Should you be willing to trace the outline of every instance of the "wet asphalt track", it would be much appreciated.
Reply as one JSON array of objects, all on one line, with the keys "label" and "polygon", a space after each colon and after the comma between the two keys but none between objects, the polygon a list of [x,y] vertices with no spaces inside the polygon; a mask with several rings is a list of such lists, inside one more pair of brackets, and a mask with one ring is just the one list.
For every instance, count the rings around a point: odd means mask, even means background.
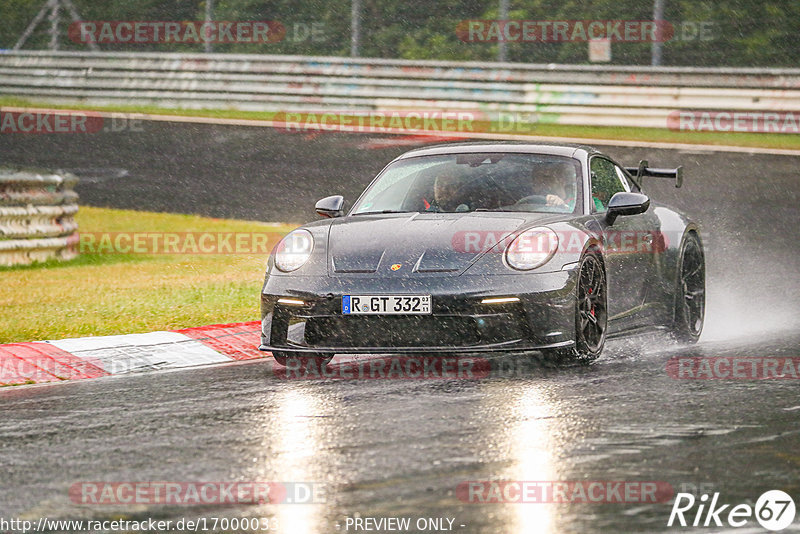
[{"label": "wet asphalt track", "polygon": [[[450,517],[459,532],[665,531],[671,504],[466,504],[454,492],[461,481],[493,479],[541,481],[578,480],[665,481],[678,490],[696,487],[719,492],[722,504],[754,501],[764,490],[781,488],[800,502],[800,383],[795,380],[674,381],[664,369],[672,356],[800,356],[800,274],[798,214],[800,161],[797,157],[613,148],[606,151],[624,163],[646,157],[655,166],[685,165],[687,185],[676,191],[668,181],[650,181],[645,188],[653,196],[690,214],[701,224],[708,260],[708,310],[706,330],[699,346],[673,347],[657,336],[610,342],[602,359],[588,367],[556,369],[512,356],[490,358],[498,376],[476,380],[284,380],[273,375],[271,361],[55,385],[0,390],[0,517],[98,518],[270,517],[282,532],[345,532],[345,517]],[[258,128],[145,124],[142,132],[84,136],[0,136],[3,163],[86,169],[125,169],[95,173],[79,187],[84,204],[195,213],[266,220],[310,220],[314,198],[341,192],[351,199],[381,166],[407,147],[372,148],[380,136],[326,134],[311,139]],[[70,485],[86,481],[301,481],[325,484],[327,503],[315,505],[164,506],[160,505],[76,506],[67,496]],[[760,531],[752,520],[744,531]]]}]

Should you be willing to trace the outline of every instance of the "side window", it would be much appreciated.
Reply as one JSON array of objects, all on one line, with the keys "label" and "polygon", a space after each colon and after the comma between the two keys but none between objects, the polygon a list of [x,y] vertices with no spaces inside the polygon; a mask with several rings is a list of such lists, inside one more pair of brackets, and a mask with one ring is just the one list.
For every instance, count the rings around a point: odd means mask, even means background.
[{"label": "side window", "polygon": [[615,193],[626,191],[626,188],[617,173],[616,166],[609,160],[599,157],[594,157],[590,162],[592,197],[592,207],[595,212],[605,212],[611,198]]}]

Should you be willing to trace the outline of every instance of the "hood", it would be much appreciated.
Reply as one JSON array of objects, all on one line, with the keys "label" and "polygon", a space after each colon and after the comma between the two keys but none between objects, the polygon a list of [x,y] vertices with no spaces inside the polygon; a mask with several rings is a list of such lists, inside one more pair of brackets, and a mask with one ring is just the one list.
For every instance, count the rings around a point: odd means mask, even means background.
[{"label": "hood", "polygon": [[439,274],[457,275],[462,273],[489,248],[501,241],[532,219],[525,216],[489,213],[462,214],[410,213],[375,216],[352,216],[334,220],[330,228],[328,246],[329,274],[334,275],[381,273],[381,275],[402,277]]}]

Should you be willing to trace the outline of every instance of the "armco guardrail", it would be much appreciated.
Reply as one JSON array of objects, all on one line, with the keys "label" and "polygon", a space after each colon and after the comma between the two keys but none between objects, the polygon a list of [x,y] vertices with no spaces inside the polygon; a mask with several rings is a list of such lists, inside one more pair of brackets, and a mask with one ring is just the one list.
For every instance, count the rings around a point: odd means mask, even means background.
[{"label": "armco guardrail", "polygon": [[0,169],[0,265],[6,266],[26,264],[51,259],[70,259],[77,256],[78,234],[74,216],[78,209],[77,194],[72,190],[78,179],[70,173],[56,174],[31,170]]},{"label": "armco guardrail", "polygon": [[267,111],[341,110],[455,110],[482,111],[487,120],[496,120],[501,113],[532,114],[533,121],[567,124],[619,126],[668,127],[668,113],[686,109],[788,112],[800,111],[800,69],[665,68],[621,66],[590,66],[393,60],[257,55],[23,51],[0,54],[0,93],[45,101],[103,104],[135,104],[191,108],[218,108]]}]

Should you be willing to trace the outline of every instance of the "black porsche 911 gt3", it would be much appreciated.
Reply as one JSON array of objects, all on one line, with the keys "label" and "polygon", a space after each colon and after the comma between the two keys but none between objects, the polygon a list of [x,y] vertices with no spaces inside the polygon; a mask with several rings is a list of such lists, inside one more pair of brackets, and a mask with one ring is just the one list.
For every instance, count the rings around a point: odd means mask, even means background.
[{"label": "black porsche 911 gt3", "polygon": [[566,145],[471,143],[422,148],[402,154],[383,169],[346,214],[343,196],[331,196],[318,201],[315,211],[326,219],[295,229],[278,244],[270,257],[261,296],[262,323],[261,350],[272,352],[278,364],[290,357],[327,361],[337,353],[471,353],[489,351],[542,352],[557,359],[591,360],[600,355],[607,337],[652,328],[666,329],[682,342],[696,342],[702,330],[705,306],[705,267],[703,247],[697,226],[682,214],[654,203],[642,192],[642,179],[649,176],[674,178],[681,186],[683,169],[653,169],[643,160],[638,167],[626,168],[591,147]]}]

